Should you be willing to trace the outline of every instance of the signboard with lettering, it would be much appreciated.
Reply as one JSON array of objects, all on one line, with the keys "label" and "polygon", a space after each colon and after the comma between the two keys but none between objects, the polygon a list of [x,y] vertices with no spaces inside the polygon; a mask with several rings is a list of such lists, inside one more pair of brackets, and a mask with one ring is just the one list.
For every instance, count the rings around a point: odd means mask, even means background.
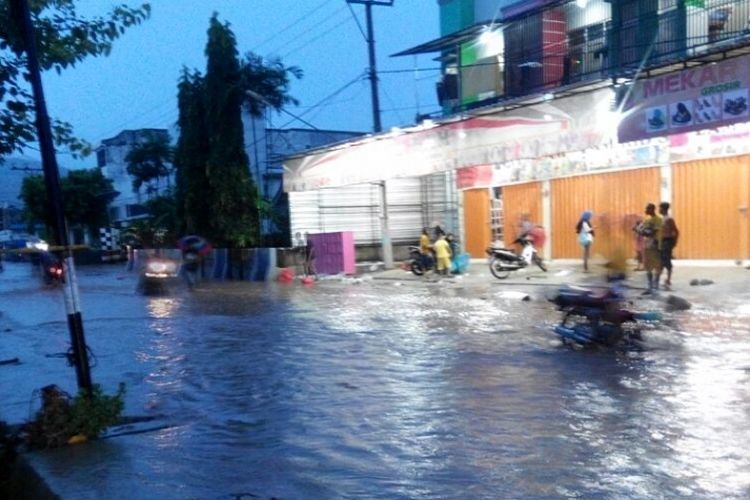
[{"label": "signboard with lettering", "polygon": [[743,56],[656,77],[637,81],[633,86],[623,108],[624,114],[618,129],[619,142],[625,142],[681,133],[737,123],[749,120],[748,93],[750,86],[750,56]]}]

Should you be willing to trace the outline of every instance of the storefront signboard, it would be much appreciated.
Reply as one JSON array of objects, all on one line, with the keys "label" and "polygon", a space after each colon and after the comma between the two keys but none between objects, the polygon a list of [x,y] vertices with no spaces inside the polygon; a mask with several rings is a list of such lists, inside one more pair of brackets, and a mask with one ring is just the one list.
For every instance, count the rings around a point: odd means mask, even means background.
[{"label": "storefront signboard", "polygon": [[[616,130],[609,110],[612,94],[611,89],[602,89],[590,94],[571,97],[511,111],[453,120],[438,124],[417,126],[407,129],[355,140],[343,145],[287,159],[284,163],[284,190],[288,192],[312,190],[400,178],[426,176],[434,173],[486,165],[495,166],[505,164],[536,165],[539,159],[579,151],[588,151],[614,141]],[[470,169],[463,172],[467,184],[487,182],[482,169]],[[514,169],[514,173],[500,172],[503,176],[514,179],[528,176],[525,167]],[[542,172],[528,175],[548,175]],[[471,176],[478,176],[476,180],[471,181]]]},{"label": "storefront signboard", "polygon": [[669,137],[670,155],[670,161],[675,162],[720,157],[744,155],[750,154],[750,123],[746,122],[721,128],[674,135]]},{"label": "storefront signboard", "polygon": [[743,56],[710,64],[693,67],[682,71],[637,81],[630,90],[623,109],[623,117],[617,130],[620,143],[711,128],[750,120],[748,93],[750,86],[750,56]]},{"label": "storefront signboard", "polygon": [[661,164],[668,161],[667,139],[662,138],[646,141],[634,142],[625,144],[609,143],[579,151],[531,159],[523,159],[506,162],[467,167],[457,169],[457,189],[468,189],[499,186],[507,184],[528,182],[621,168],[641,167]]}]

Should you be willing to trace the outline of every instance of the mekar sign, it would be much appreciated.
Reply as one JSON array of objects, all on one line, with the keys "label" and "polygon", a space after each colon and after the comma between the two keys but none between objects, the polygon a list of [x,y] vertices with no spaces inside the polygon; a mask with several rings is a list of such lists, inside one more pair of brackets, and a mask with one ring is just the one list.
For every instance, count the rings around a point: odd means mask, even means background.
[{"label": "mekar sign", "polygon": [[624,105],[624,115],[618,130],[619,142],[626,142],[716,127],[747,121],[750,114],[748,99],[748,89],[750,85],[750,55],[735,58],[649,79],[636,81]]}]

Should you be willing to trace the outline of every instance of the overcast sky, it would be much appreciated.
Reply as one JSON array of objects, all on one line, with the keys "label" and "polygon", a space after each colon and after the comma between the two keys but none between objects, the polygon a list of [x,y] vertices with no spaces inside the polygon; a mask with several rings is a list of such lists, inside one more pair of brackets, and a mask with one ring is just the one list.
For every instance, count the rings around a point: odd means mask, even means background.
[{"label": "overcast sky", "polygon": [[[367,68],[367,45],[353,14],[365,31],[364,5],[349,5],[343,0],[151,0],[152,16],[144,24],[130,28],[115,44],[110,57],[91,58],[59,75],[47,72],[43,78],[50,115],[71,122],[77,135],[95,145],[125,129],[172,126],[177,119],[176,83],[183,66],[205,70],[204,51],[209,20],[213,12],[218,12],[220,20],[229,22],[237,39],[239,53],[253,51],[264,56],[280,56],[285,64],[299,66],[305,73],[304,79],[293,82],[291,92],[301,104],[288,110],[321,129],[368,131],[372,129],[369,82],[359,78]],[[373,6],[378,69],[380,73],[382,118],[384,128],[412,123],[417,112],[425,113],[438,110],[435,93],[436,69],[435,54],[394,58],[389,55],[440,36],[437,0],[395,0],[393,7]],[[79,12],[84,15],[104,14],[116,3],[139,4],[138,0],[78,0]],[[77,163],[61,151],[59,158],[60,165],[75,167],[96,165],[93,157]],[[273,117],[274,127],[306,126],[299,122],[287,123],[293,118],[284,114]]]}]

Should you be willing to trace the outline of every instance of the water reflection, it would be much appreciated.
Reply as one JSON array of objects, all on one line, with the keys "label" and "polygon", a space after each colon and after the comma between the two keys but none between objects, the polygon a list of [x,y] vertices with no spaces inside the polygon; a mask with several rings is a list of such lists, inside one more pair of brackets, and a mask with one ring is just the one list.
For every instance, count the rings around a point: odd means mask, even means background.
[{"label": "water reflection", "polygon": [[[319,284],[312,288],[234,283],[202,286],[190,295],[133,300],[131,322],[116,327],[133,335],[112,335],[131,378],[140,373],[144,384],[132,395],[134,407],[165,415],[170,428],[120,441],[126,460],[102,458],[111,472],[96,484],[97,495],[118,497],[127,490],[133,498],[224,498],[243,492],[261,497],[306,498],[680,498],[745,498],[750,490],[750,451],[746,444],[750,429],[750,342],[745,318],[698,309],[678,316],[663,328],[647,331],[645,350],[624,353],[569,349],[554,341],[548,327],[557,315],[542,301],[521,302],[500,293],[497,287],[479,291],[420,289],[378,284],[347,286]],[[63,481],[60,490],[85,477],[83,456],[51,461],[47,463]]]},{"label": "water reflection", "polygon": [[147,305],[150,316],[156,318],[160,319],[172,317],[178,309],[180,301],[174,298],[166,297],[154,297],[149,300]]}]

